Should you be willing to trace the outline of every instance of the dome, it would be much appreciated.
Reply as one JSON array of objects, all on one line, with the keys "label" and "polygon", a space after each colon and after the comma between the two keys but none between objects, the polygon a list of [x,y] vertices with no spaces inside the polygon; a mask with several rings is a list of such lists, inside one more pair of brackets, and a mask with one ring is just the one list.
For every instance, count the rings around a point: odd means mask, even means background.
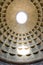
[{"label": "dome", "polygon": [[38,61],[43,59],[43,0],[0,0],[0,59],[3,60],[8,61],[6,62],[19,63],[29,63]]}]

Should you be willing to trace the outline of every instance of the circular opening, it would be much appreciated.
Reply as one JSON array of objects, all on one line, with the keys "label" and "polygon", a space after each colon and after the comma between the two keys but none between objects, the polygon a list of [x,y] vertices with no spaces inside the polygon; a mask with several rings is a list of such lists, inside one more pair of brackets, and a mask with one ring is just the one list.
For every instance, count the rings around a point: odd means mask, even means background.
[{"label": "circular opening", "polygon": [[24,12],[19,12],[18,14],[17,12],[16,19],[17,23],[22,24],[26,23],[27,19],[27,14]]}]

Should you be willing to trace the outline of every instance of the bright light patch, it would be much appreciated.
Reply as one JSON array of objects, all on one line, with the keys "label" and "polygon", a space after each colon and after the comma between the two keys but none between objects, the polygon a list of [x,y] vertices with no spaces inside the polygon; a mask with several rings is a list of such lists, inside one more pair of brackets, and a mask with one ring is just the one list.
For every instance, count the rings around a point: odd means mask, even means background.
[{"label": "bright light patch", "polygon": [[17,50],[18,54],[23,55],[29,54],[30,52],[30,48],[29,48],[26,46],[20,46],[22,47],[18,47]]},{"label": "bright light patch", "polygon": [[19,12],[16,16],[16,20],[19,24],[23,24],[26,23],[27,19],[27,14],[24,12]]}]

